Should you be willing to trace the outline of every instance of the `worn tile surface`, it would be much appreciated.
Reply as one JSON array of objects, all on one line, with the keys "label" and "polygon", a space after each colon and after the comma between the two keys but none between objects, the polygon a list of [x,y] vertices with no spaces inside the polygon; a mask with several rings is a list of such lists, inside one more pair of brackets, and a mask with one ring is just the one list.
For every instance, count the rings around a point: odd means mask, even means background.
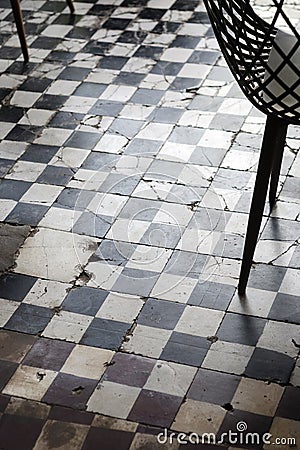
[{"label": "worn tile surface", "polygon": [[[1,34],[0,45],[0,209],[2,247],[12,247],[7,264],[0,267],[0,446],[2,450],[59,448],[120,450],[208,448],[206,444],[181,443],[175,433],[215,433],[225,449],[230,447],[229,430],[245,433],[239,447],[262,448],[261,443],[246,443],[246,433],[271,433],[272,438],[297,439],[272,446],[278,448],[299,447],[299,391],[300,255],[299,244],[300,188],[299,129],[295,126],[289,128],[276,207],[270,216],[266,207],[246,298],[240,299],[236,293],[243,243],[265,119],[241,94],[221,55],[201,0],[95,0],[75,2],[75,15],[71,17],[65,1],[21,1],[31,61],[24,66],[9,1],[1,0],[0,5]],[[289,12],[295,26],[300,22],[300,6],[291,0]],[[259,16],[270,18],[269,5],[256,0]],[[166,443],[157,442],[158,433]]]}]

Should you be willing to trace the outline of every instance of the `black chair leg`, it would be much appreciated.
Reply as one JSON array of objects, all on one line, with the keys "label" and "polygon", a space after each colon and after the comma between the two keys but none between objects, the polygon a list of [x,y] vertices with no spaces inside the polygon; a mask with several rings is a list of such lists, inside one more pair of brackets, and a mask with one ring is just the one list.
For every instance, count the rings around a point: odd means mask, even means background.
[{"label": "black chair leg", "polygon": [[288,123],[278,118],[273,120],[277,122],[276,127],[276,131],[274,134],[274,150],[273,163],[272,167],[270,184],[269,193],[269,198],[270,208],[271,212],[275,203],[278,183],[282,161],[287,132],[288,127]]},{"label": "black chair leg", "polygon": [[24,59],[25,63],[29,61],[29,56],[24,27],[22,13],[20,7],[20,5],[19,0],[10,0],[13,13],[16,24],[17,30]]},{"label": "black chair leg", "polygon": [[66,0],[66,2],[70,10],[70,11],[72,15],[75,11],[74,5],[72,0]]},{"label": "black chair leg", "polygon": [[[252,199],[244,248],[243,257],[238,288],[238,293],[244,296],[246,288],[252,263],[262,219],[272,167],[274,167],[273,187],[278,180],[277,171],[280,167],[281,158],[276,159],[277,163],[274,166],[274,157],[275,153],[280,147],[284,134],[283,129],[282,120],[268,115],[265,129],[258,167],[255,185]],[[276,196],[276,188],[275,193]]]}]

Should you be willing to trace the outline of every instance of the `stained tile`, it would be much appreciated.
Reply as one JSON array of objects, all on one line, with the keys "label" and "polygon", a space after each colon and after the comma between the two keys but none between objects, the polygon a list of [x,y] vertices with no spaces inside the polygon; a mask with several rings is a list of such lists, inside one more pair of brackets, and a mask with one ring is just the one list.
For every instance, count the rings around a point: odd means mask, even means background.
[{"label": "stained tile", "polygon": [[143,74],[142,74],[127,72],[122,71],[116,78],[114,81],[115,84],[126,85],[130,85],[134,86],[139,85],[139,83],[143,80],[144,76]]},{"label": "stained tile", "polygon": [[66,295],[67,291],[71,286],[67,284],[54,281],[38,279],[24,299],[24,303],[30,304],[43,307],[54,308],[58,308],[61,304],[63,300]]},{"label": "stained tile", "polygon": [[83,409],[88,399],[96,386],[97,382],[91,379],[80,377],[63,373],[59,373],[41,400],[47,403],[71,407],[75,409]]},{"label": "stained tile", "polygon": [[48,420],[44,426],[40,435],[36,442],[34,449],[37,450],[40,448],[54,447],[65,445],[72,447],[75,450],[80,450],[84,441],[89,430],[89,427],[85,425],[69,423],[51,420]]},{"label": "stained tile", "polygon": [[216,433],[222,423],[226,413],[224,409],[218,405],[187,399],[185,403],[182,404],[176,416],[171,428],[176,431],[189,433],[191,429],[200,435],[204,433]]},{"label": "stained tile", "polygon": [[57,373],[53,371],[41,369],[35,367],[23,366],[19,366],[15,373],[6,386],[3,390],[4,394],[16,396],[34,400],[41,400],[43,396],[57,375]]},{"label": "stained tile", "polygon": [[[57,281],[68,282],[75,278],[81,271],[80,264],[85,264],[95,248],[94,239],[90,237],[85,237],[61,231],[40,228],[38,232],[33,236],[28,238],[25,243],[16,262],[18,272],[32,275]],[[43,248],[43,252],[37,258],[36,248]]]},{"label": "stained tile", "polygon": [[38,92],[42,92],[51,84],[51,80],[50,80],[46,78],[28,77],[21,86],[21,89],[24,91]]},{"label": "stained tile", "polygon": [[138,429],[138,423],[122,419],[117,419],[119,418],[112,419],[111,417],[107,416],[99,415],[95,415],[92,425],[95,427],[113,429],[111,430],[116,430],[134,432]]},{"label": "stained tile", "polygon": [[196,373],[196,368],[187,366],[172,362],[160,361],[159,359],[156,363],[144,387],[145,389],[164,393],[171,395],[175,395],[183,398],[186,394],[189,387]]},{"label": "stained tile", "polygon": [[54,339],[62,339],[78,343],[82,337],[92,320],[91,317],[78,314],[66,311],[58,311],[58,313],[54,314],[51,320],[46,327],[43,332],[43,336]]},{"label": "stained tile", "polygon": [[64,374],[65,373],[73,375],[92,379],[99,380],[106,368],[109,364],[114,354],[112,351],[84,346],[82,345],[76,345],[71,352],[67,357],[65,362],[61,370]]},{"label": "stained tile", "polygon": [[171,334],[172,334],[170,330],[156,329],[155,334],[153,333],[153,329],[154,328],[140,325],[137,325],[129,339],[122,344],[122,349],[128,352],[132,352],[146,356],[157,358],[159,357],[169,338]]},{"label": "stained tile", "polygon": [[173,420],[181,402],[181,398],[176,396],[170,395],[149,390],[142,390],[135,403],[127,419],[140,422],[144,422],[153,425],[164,427],[169,427]]},{"label": "stained tile", "polygon": [[272,442],[276,441],[278,438],[282,444],[292,446],[296,445],[299,438],[299,422],[297,421],[287,419],[279,417],[275,417],[270,430],[270,434],[272,434]]},{"label": "stained tile", "polygon": [[232,403],[233,408],[267,416],[274,416],[278,405],[283,394],[284,388],[276,384],[267,384],[266,382],[242,378],[233,398]]},{"label": "stained tile", "polygon": [[6,409],[4,413],[8,414],[30,418],[47,419],[50,409],[50,407],[37,401],[31,400],[15,397],[11,397]]},{"label": "stained tile", "polygon": [[57,110],[64,104],[68,97],[64,95],[57,95],[43,94],[37,101],[34,106],[37,108],[51,110]]},{"label": "stained tile", "polygon": [[264,348],[256,348],[253,353],[251,358],[245,370],[245,375],[254,378],[273,381],[284,383],[287,383],[290,378],[295,363],[294,359],[287,355],[270,350],[262,349]]},{"label": "stained tile", "polygon": [[143,387],[147,380],[155,364],[155,360],[149,358],[145,358],[129,354],[121,353],[117,353],[114,357],[110,366],[106,370],[104,375],[103,380],[126,385],[138,387]]},{"label": "stained tile", "polygon": [[288,355],[292,357],[296,357],[298,353],[297,345],[295,345],[298,334],[298,326],[294,324],[290,324],[282,322],[272,321],[270,320],[266,325],[262,334],[259,339],[257,346],[282,353]]},{"label": "stained tile", "polygon": [[26,365],[35,367],[39,367],[50,370],[59,371],[75,345],[70,343],[41,338],[35,343],[22,362]]},{"label": "stained tile", "polygon": [[36,339],[35,337],[24,334],[3,330],[1,330],[0,335],[0,359],[2,360],[19,363],[21,362],[23,358],[34,343]]}]

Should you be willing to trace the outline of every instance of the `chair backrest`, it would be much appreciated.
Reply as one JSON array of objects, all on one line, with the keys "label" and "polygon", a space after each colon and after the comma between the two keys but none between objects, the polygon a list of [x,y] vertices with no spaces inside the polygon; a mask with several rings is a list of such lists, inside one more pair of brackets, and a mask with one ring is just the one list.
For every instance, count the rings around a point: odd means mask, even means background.
[{"label": "chair backrest", "polygon": [[[274,5],[273,17],[269,23],[260,18],[250,4],[250,0],[203,0],[222,52],[233,74],[247,98],[259,109],[267,114],[275,115],[296,123],[300,121],[300,36],[283,9],[284,0],[272,0]],[[277,39],[278,31],[276,26],[277,21],[284,24],[284,28],[290,35],[290,44],[287,54],[285,46],[281,46]],[[269,63],[270,54],[280,60],[275,66]],[[292,83],[283,76],[284,72],[293,72]]]}]

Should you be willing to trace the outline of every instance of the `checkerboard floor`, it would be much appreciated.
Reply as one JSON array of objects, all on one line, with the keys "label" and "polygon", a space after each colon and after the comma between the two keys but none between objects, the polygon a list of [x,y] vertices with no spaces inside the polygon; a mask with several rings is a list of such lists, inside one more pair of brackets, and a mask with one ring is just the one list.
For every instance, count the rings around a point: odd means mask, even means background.
[{"label": "checkerboard floor", "polygon": [[[270,217],[266,209],[245,301],[236,293],[244,236],[265,118],[242,96],[217,47],[202,0],[93,0],[75,2],[75,16],[70,16],[65,0],[21,0],[31,61],[24,66],[9,1],[0,0],[1,35],[0,60],[0,221],[10,225],[29,225],[29,234],[17,254],[14,266],[0,276],[0,446],[2,450],[81,449],[117,450],[207,448],[206,444],[197,446],[174,442],[159,445],[155,436],[166,428],[169,433],[225,433],[237,430],[237,423],[244,422],[249,431],[279,437],[300,439],[299,422],[300,225],[300,184],[299,127],[289,127],[277,205]],[[300,22],[299,5],[290,3],[294,23]],[[268,17],[268,7],[257,0],[260,15]],[[232,448],[225,439],[223,448]]]}]

